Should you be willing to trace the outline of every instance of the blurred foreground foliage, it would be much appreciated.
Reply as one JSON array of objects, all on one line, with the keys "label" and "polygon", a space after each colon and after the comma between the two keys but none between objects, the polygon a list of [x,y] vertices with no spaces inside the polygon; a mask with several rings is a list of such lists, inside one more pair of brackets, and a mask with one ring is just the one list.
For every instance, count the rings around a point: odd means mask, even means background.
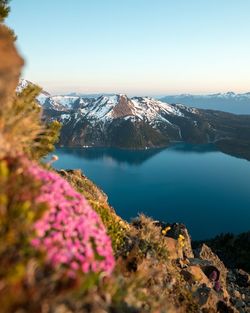
[{"label": "blurred foreground foliage", "polygon": [[22,157],[15,158],[17,159],[5,158],[0,160],[0,258],[1,262],[0,271],[0,299],[2,312],[11,312],[17,304],[22,302],[27,296],[25,289],[25,280],[31,278],[28,268],[31,261],[39,255],[30,247],[30,241],[33,232],[32,228],[33,222],[40,217],[46,207],[35,204],[35,199],[39,191],[39,185],[26,173],[22,161]]},{"label": "blurred foreground foliage", "polygon": [[0,144],[2,148],[0,152],[0,157],[6,155],[10,155],[14,156],[19,153],[24,153],[34,159],[39,159],[54,150],[54,145],[58,140],[61,126],[59,122],[55,121],[46,124],[42,122],[42,114],[41,109],[37,103],[36,98],[42,89],[32,84],[30,84],[19,93],[14,96],[12,101],[2,104],[0,108]]},{"label": "blurred foreground foliage", "polygon": [[0,0],[0,22],[3,22],[4,20],[8,15],[10,11],[9,2],[11,1],[7,0]]}]

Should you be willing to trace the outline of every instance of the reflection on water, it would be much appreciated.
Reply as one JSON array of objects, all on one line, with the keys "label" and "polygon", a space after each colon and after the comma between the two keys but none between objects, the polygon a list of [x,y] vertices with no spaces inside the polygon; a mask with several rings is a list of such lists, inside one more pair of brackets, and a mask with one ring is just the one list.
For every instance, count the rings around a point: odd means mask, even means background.
[{"label": "reflection on water", "polygon": [[85,149],[79,148],[60,148],[60,153],[64,153],[75,155],[75,156],[90,160],[95,160],[100,159],[107,160],[112,160],[118,163],[127,163],[131,165],[137,165],[142,163],[148,159],[159,153],[162,149],[147,149],[138,151],[125,149],[109,148],[83,148]]},{"label": "reflection on water", "polygon": [[59,148],[56,152],[60,159],[55,164],[56,168],[72,169],[79,168],[108,195],[110,204],[114,207],[119,215],[128,220],[142,212],[156,219],[171,222],[182,222],[188,226],[194,239],[201,239],[208,238],[222,232],[242,232],[250,229],[250,162],[230,156],[217,151],[212,145],[197,145],[177,144],[165,149],[139,150],[124,150],[109,148],[90,148],[86,149],[72,148]]},{"label": "reflection on water", "polygon": [[[71,155],[85,159],[90,160],[96,160],[101,159],[105,162],[112,164],[119,164],[126,163],[130,165],[139,165],[151,158],[162,151],[167,150],[164,148],[144,149],[138,150],[127,149],[109,148],[59,148],[56,152],[60,151],[60,154],[64,154]],[[182,153],[205,153],[217,151],[216,147],[212,144],[196,145],[182,144],[177,144],[173,145],[166,149],[170,150]]]}]

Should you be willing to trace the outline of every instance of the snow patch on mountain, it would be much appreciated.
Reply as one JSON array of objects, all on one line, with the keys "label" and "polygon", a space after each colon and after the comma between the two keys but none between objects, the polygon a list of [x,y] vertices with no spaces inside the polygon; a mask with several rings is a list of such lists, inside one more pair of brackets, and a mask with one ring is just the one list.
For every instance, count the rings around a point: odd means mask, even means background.
[{"label": "snow patch on mountain", "polygon": [[[83,120],[87,120],[91,125],[104,124],[110,123],[117,119],[122,119],[133,123],[142,122],[146,122],[154,128],[156,129],[164,124],[176,128],[176,127],[171,121],[171,117],[185,118],[189,114],[198,114],[198,110],[179,104],[173,105],[148,97],[136,97],[130,98],[123,94],[103,95],[96,98],[86,98],[75,95],[60,95],[52,96],[43,90],[37,98],[38,103],[45,109],[53,110],[58,112],[55,117],[63,123],[69,123],[72,119],[74,125]],[[17,90],[20,91],[24,89],[30,82],[25,80],[21,80]]]},{"label": "snow patch on mountain", "polygon": [[54,101],[67,109],[71,109],[74,105],[80,98],[77,96],[62,96],[58,95],[60,96],[52,96],[53,101]]},{"label": "snow patch on mountain", "polygon": [[225,93],[218,93],[203,95],[182,94],[180,95],[171,95],[163,97],[159,100],[172,104],[176,103],[180,103],[191,107],[195,107],[200,109],[204,109],[217,110],[237,114],[250,114],[250,92],[242,93],[237,93],[230,91]]}]

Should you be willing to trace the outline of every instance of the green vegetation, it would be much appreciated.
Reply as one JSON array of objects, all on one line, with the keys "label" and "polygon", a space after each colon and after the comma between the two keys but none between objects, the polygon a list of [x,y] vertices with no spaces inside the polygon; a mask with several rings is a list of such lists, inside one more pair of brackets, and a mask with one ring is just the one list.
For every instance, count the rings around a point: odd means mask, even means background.
[{"label": "green vegetation", "polygon": [[80,170],[61,170],[57,172],[70,183],[76,190],[84,195],[87,200],[96,201],[100,202],[101,203],[107,203],[107,197],[104,192],[103,192],[89,179],[85,176],[83,174]]},{"label": "green vegetation", "polygon": [[112,146],[120,147],[125,148],[134,148],[136,149],[141,148],[145,148],[145,146],[159,147],[168,145],[170,141],[168,136],[161,133],[153,128],[147,123],[141,122],[136,125],[131,122],[132,121],[128,121],[121,119],[123,120],[114,121],[109,128],[108,133],[109,131],[108,143]]},{"label": "green vegetation", "polygon": [[156,226],[153,220],[149,218],[142,214],[131,224],[135,226],[133,237],[135,238],[136,242],[141,253],[145,256],[149,255],[157,260],[164,262],[168,260],[168,246],[166,240],[164,236],[162,236],[162,231],[161,227]]},{"label": "green vegetation", "polygon": [[9,2],[9,0],[0,0],[0,22],[3,22],[4,20],[8,15],[10,11]]},{"label": "green vegetation", "polygon": [[32,146],[29,148],[32,158],[39,160],[40,159],[45,156],[49,153],[54,151],[55,147],[54,148],[55,143],[57,143],[59,139],[60,130],[61,128],[61,124],[57,121],[53,121],[44,125],[44,130],[36,137],[34,142]]},{"label": "green vegetation", "polygon": [[106,228],[107,232],[107,233],[110,237],[112,241],[113,251],[114,249],[115,254],[118,254],[120,250],[124,247],[128,234],[128,232],[129,226],[116,215],[107,204],[102,203],[94,201],[90,201],[90,203],[93,209],[98,213],[102,220]]},{"label": "green vegetation", "polygon": [[34,85],[30,84],[18,94],[14,96],[12,101],[2,104],[0,111],[0,127],[2,144],[1,142],[2,150],[1,148],[0,156],[3,156],[4,154],[13,155],[20,153],[25,153],[35,159],[39,159],[52,151],[53,151],[55,142],[59,139],[60,122],[53,122],[46,125],[41,121],[41,109],[38,105],[36,99],[41,90],[40,88]]},{"label": "green vegetation", "polygon": [[31,273],[29,273],[28,269],[31,263],[38,264],[42,258],[30,245],[30,241],[33,235],[33,223],[40,217],[46,206],[36,204],[35,199],[39,192],[39,185],[27,174],[21,158],[12,159],[12,158],[0,159],[0,258],[1,262],[0,271],[0,279],[3,289],[0,293],[1,307],[2,312],[10,312],[16,304],[28,301],[28,295],[25,291],[25,281]]},{"label": "green vegetation", "polygon": [[[0,23],[3,23],[5,19],[6,18],[7,18],[10,12],[10,8],[9,4],[10,0],[0,0]],[[5,27],[8,31],[11,36],[11,37],[14,42],[17,38],[13,30],[6,26]]]}]

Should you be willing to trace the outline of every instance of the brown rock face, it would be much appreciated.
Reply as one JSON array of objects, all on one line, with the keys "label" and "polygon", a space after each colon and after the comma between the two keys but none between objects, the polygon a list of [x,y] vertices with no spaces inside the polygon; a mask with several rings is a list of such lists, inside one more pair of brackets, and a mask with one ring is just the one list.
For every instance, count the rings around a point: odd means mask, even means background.
[{"label": "brown rock face", "polygon": [[212,288],[212,285],[208,278],[199,266],[190,266],[183,270],[182,269],[181,273],[185,280],[186,280],[192,283],[192,282],[194,283],[205,284],[207,287]]},{"label": "brown rock face", "polygon": [[191,244],[191,240],[190,236],[186,227],[182,229],[182,235],[184,236],[185,240],[185,244],[183,248],[184,255],[188,258],[192,258],[194,257]]},{"label": "brown rock face", "polygon": [[14,92],[18,82],[21,70],[21,68],[24,64],[23,60],[19,55],[13,43],[13,39],[8,30],[4,25],[0,25],[0,106],[2,106]]},{"label": "brown rock face", "polygon": [[169,255],[169,259],[178,259],[178,258],[182,259],[183,257],[183,253],[182,249],[178,243],[178,241],[172,238],[168,237],[165,238],[165,239],[167,243],[168,251]]},{"label": "brown rock face", "polygon": [[191,243],[191,239],[187,229],[184,224],[175,223],[173,224],[167,224],[161,223],[160,227],[161,226],[164,230],[168,225],[170,227],[165,236],[173,238],[177,240],[181,234],[184,238],[182,250],[183,250],[183,255],[187,258],[193,258],[194,256],[192,249]]},{"label": "brown rock face", "polygon": [[130,115],[133,115],[132,108],[132,104],[126,96],[122,95],[121,94],[119,101],[119,103],[114,107],[113,112],[113,117],[116,118],[122,117]]},{"label": "brown rock face", "polygon": [[201,259],[209,261],[212,265],[216,267],[220,273],[220,279],[223,286],[227,285],[226,284],[227,273],[228,271],[225,266],[223,262],[221,261],[217,255],[212,252],[212,251],[207,245],[203,244],[200,250],[199,255],[199,256]]}]

